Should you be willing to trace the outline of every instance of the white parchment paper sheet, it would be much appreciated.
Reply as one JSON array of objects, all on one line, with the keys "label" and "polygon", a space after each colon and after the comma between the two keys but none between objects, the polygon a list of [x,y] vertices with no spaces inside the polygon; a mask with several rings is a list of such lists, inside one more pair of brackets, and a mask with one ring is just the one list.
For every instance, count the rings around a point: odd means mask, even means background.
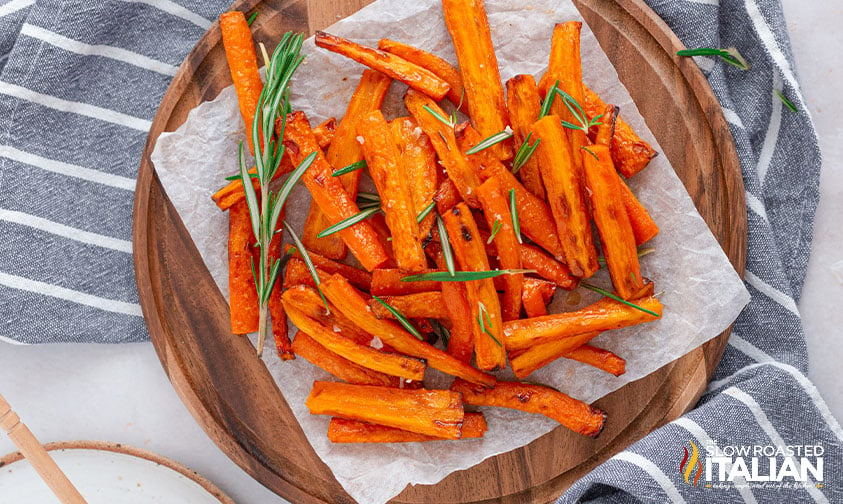
[{"label": "white parchment paper sheet", "polygon": [[[661,155],[630,183],[662,230],[650,244],[657,252],[642,259],[642,273],[655,281],[665,307],[663,318],[658,322],[603,334],[594,341],[627,359],[627,374],[618,378],[577,362],[560,360],[533,374],[529,380],[550,385],[589,403],[652,372],[722,332],[733,321],[750,298],[746,289],[697,211],[666,157]],[[484,408],[490,428],[484,439],[371,446],[361,445],[333,445],[325,438],[329,417],[310,416],[304,404],[314,380],[331,378],[302,359],[281,363],[269,341],[263,358],[312,445],[350,495],[362,503],[382,503],[401,492],[407,484],[434,484],[453,471],[468,468],[491,456],[523,446],[557,426],[547,418],[504,409]],[[223,184],[223,176],[236,173],[236,146],[245,135],[233,87],[228,87],[215,100],[199,105],[177,131],[160,135],[152,159],[161,180],[222,292],[227,296],[227,216],[216,208],[209,196]],[[521,72],[539,77],[546,67],[554,23],[583,18],[568,0],[487,0],[486,5],[503,80]],[[326,30],[373,47],[384,36],[415,45],[456,62],[438,0],[379,0]],[[305,111],[313,125],[329,117],[341,118],[363,67],[345,58],[318,48],[308,39],[304,48],[306,59],[293,81],[293,108]],[[583,27],[582,47],[585,81],[606,100],[621,107],[622,115],[642,137],[661,150],[587,25]],[[300,232],[310,200],[306,190],[298,186],[288,203],[288,220]],[[387,118],[407,114],[401,100],[406,87],[395,82],[383,106]],[[561,290],[550,309],[554,311],[571,310]],[[597,299],[591,292],[582,292],[582,303]],[[597,278],[594,282],[609,286],[608,278]]]}]

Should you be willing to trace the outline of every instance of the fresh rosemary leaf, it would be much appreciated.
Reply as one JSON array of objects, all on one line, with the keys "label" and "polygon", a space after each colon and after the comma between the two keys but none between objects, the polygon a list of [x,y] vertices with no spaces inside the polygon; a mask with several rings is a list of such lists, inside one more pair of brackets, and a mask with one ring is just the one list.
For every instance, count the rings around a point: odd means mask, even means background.
[{"label": "fresh rosemary leaf", "polygon": [[585,146],[581,146],[580,148],[588,153],[596,159],[599,160],[599,158],[592,150]]},{"label": "fresh rosemary leaf", "polygon": [[360,200],[373,201],[380,202],[380,198],[379,194],[375,193],[359,191],[357,194],[357,199]]},{"label": "fresh rosemary leaf", "polygon": [[435,207],[436,205],[435,201],[433,201],[428,205],[418,214],[416,219],[417,223],[421,223],[427,216]]},{"label": "fresh rosemary leaf", "polygon": [[557,89],[556,92],[562,99],[565,106],[578,122],[579,126],[566,121],[561,121],[564,126],[571,129],[580,130],[588,134],[590,127],[603,124],[597,120],[602,117],[603,114],[598,115],[593,118],[589,119],[582,107],[573,97],[560,89]]},{"label": "fresh rosemary leaf", "polygon": [[[258,205],[257,196],[253,184],[244,182],[243,186],[250,217],[254,237],[260,237],[261,221],[261,214]],[[240,141],[238,149],[238,157],[240,169],[241,180],[245,181],[249,179],[248,170],[246,166],[244,150],[242,141]]]},{"label": "fresh rosemary leaf", "polygon": [[510,138],[514,135],[513,134],[503,131],[492,135],[484,139],[478,143],[473,147],[464,152],[469,155],[478,153],[492,146]]},{"label": "fresh rosemary leaf", "polygon": [[559,83],[558,79],[549,90],[546,95],[544,101],[540,110],[539,118],[545,117],[549,112],[558,90]]},{"label": "fresh rosemary leaf", "polygon": [[376,206],[362,211],[345,219],[344,219],[337,223],[324,229],[324,230],[317,234],[317,238],[323,238],[333,234],[364,220],[374,214],[380,211],[380,206]]},{"label": "fresh rosemary leaf", "polygon": [[293,239],[296,248],[302,257],[314,281],[315,286],[321,297],[326,308],[326,313],[330,315],[330,309],[326,298],[320,289],[321,281],[312,260],[302,242],[292,229],[292,227],[285,221],[283,221],[283,225],[288,231]]},{"label": "fresh rosemary leaf", "polygon": [[332,175],[334,177],[338,177],[347,173],[353,172],[367,167],[367,162],[364,160],[363,160],[350,164],[340,169],[333,172]]},{"label": "fresh rosemary leaf", "polygon": [[702,56],[717,56],[726,62],[742,70],[749,70],[750,66],[746,60],[741,55],[736,48],[732,47],[725,49],[710,48],[702,47],[703,48],[688,49],[677,51],[676,55],[685,57]]},{"label": "fresh rosemary leaf", "polygon": [[[225,178],[226,181],[229,181],[242,180],[240,173],[226,177]],[[250,173],[250,178],[257,178],[257,174],[255,173]]]},{"label": "fresh rosemary leaf", "polygon": [[358,209],[362,211],[363,210],[365,210],[373,208],[380,208],[381,205],[380,202],[368,201],[358,202]]},{"label": "fresh rosemary leaf", "polygon": [[659,314],[630,302],[625,300],[606,290],[588,283],[584,282],[580,282],[580,285],[588,289],[603,295],[612,299],[619,302],[659,318]]},{"label": "fresh rosemary leaf", "polygon": [[451,128],[455,128],[455,123],[450,120],[450,119],[443,116],[438,112],[433,109],[427,105],[424,105],[422,108],[432,115],[438,120],[447,126]]},{"label": "fresh rosemary leaf", "polygon": [[[447,232],[443,221],[440,215],[437,212],[436,221],[440,239],[440,243],[448,272],[451,277],[455,277],[455,264],[452,250]],[[402,281],[406,281],[404,278]]]},{"label": "fresh rosemary leaf", "polygon": [[532,135],[531,131],[527,136],[522,144],[519,148],[513,160],[512,169],[512,173],[515,174],[524,166],[534,153],[542,139],[537,139],[533,146],[529,145],[529,141]]},{"label": "fresh rosemary leaf", "polygon": [[502,227],[502,225],[501,221],[496,219],[493,225],[490,236],[487,240],[487,245],[492,243],[495,237]]},{"label": "fresh rosemary leaf", "polygon": [[789,99],[787,99],[783,92],[777,89],[774,89],[774,93],[785,106],[790,110],[795,113],[799,112],[797,108]]},{"label": "fresh rosemary leaf", "polygon": [[258,12],[257,10],[248,18],[247,23],[248,26],[251,26],[255,20],[258,14]]},{"label": "fresh rosemary leaf", "polygon": [[492,278],[498,276],[513,274],[520,274],[535,273],[535,270],[521,269],[507,269],[503,270],[475,271],[458,271],[453,273],[441,271],[412,275],[401,278],[401,282],[434,281],[445,281],[462,282]]},{"label": "fresh rosemary leaf", "polygon": [[413,326],[410,322],[403,314],[375,295],[373,295],[373,298],[386,308],[390,313],[394,315],[399,323],[409,332],[419,340],[423,341],[424,339],[417,329]]},{"label": "fresh rosemary leaf", "polygon": [[479,313],[478,314],[478,322],[481,328],[482,333],[487,334],[498,346],[503,347],[500,341],[491,333],[492,325],[490,316],[486,307],[483,302],[478,302]]},{"label": "fresh rosemary leaf", "polygon": [[271,213],[269,221],[269,229],[273,230],[277,228],[277,223],[280,218],[285,202],[295,185],[311,165],[316,158],[318,152],[312,152],[294,169],[285,181],[279,191],[276,198],[273,203],[271,209]]},{"label": "fresh rosemary leaf", "polygon": [[519,243],[523,243],[521,235],[520,226],[520,222],[516,203],[515,192],[514,188],[509,191],[510,212],[512,216],[513,228]]}]

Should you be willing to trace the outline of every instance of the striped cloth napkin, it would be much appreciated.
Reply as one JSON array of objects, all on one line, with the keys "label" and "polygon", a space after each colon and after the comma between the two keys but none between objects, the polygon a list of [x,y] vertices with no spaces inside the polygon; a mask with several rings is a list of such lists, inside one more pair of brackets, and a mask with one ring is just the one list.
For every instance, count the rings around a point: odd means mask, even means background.
[{"label": "striped cloth napkin", "polygon": [[[800,91],[779,0],[646,0],[689,47],[737,47],[753,68],[745,73],[708,56],[696,58],[721,102],[735,138],[744,174],[748,210],[749,238],[746,284],[754,297],[737,322],[722,361],[698,408],[646,437],[578,481],[558,502],[843,502],[843,432],[806,376],[807,354],[796,302],[800,296],[810,245],[813,218],[818,198],[819,152],[811,120]],[[131,211],[137,164],[154,113],[172,76],[193,45],[226,6],[228,1],[175,0],[0,0],[0,313],[4,318],[0,339],[22,343],[65,342],[127,342],[147,339],[135,287],[131,256]],[[793,113],[773,93],[779,89],[798,109]],[[769,456],[776,462],[772,482],[752,481],[771,474]],[[794,453],[776,449],[790,446]]]}]

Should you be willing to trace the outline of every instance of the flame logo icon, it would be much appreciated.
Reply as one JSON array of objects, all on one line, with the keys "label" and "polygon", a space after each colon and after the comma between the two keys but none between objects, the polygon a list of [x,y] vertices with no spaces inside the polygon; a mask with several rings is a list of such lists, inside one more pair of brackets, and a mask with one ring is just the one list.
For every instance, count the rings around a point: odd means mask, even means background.
[{"label": "flame logo icon", "polygon": [[[689,440],[691,446],[691,450],[690,454],[687,447],[683,446],[684,454],[683,458],[680,464],[680,472],[683,476],[685,482],[696,487],[702,474],[702,465],[699,459],[699,451],[697,446],[693,441]],[[693,473],[696,468],[696,474]]]}]

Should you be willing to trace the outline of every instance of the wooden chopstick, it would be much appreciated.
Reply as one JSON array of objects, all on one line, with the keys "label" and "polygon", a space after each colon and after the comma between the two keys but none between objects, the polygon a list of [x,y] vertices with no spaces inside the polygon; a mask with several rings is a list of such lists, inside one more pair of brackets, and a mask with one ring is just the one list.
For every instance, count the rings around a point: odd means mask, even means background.
[{"label": "wooden chopstick", "polygon": [[20,419],[2,395],[0,395],[0,425],[44,481],[63,504],[86,504],[85,500],[63,472],[25,424],[21,423]]}]

